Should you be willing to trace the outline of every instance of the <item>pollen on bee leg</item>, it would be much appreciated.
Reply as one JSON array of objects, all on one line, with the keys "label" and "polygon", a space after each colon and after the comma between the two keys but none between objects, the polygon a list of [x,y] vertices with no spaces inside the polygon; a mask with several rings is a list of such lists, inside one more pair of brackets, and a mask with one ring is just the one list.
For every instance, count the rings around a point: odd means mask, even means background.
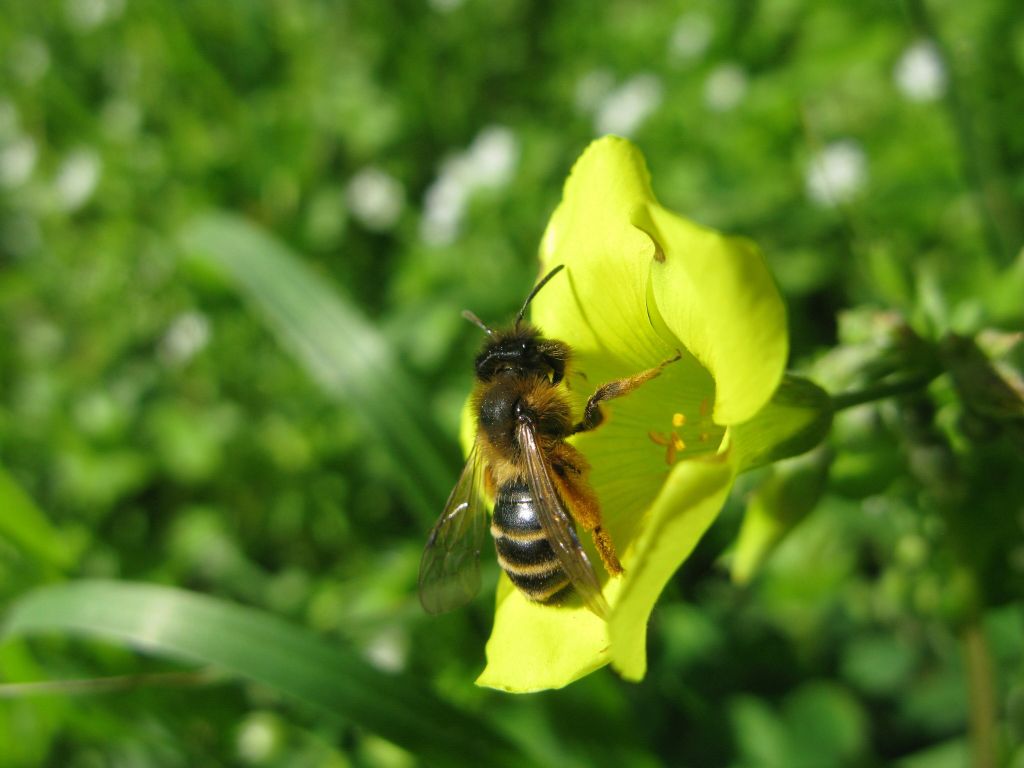
[{"label": "pollen on bee leg", "polygon": [[686,423],[686,419],[685,414],[677,412],[673,414],[672,420],[673,426],[678,427],[683,427]]},{"label": "pollen on bee leg", "polygon": [[619,560],[611,539],[605,530],[600,525],[592,531],[592,537],[597,551],[606,569],[610,575],[615,576],[621,575],[624,571]]},{"label": "pollen on bee leg", "polygon": [[672,443],[673,447],[678,451],[682,451],[686,449],[685,443],[682,439],[677,433],[673,432],[671,437],[673,438]]}]

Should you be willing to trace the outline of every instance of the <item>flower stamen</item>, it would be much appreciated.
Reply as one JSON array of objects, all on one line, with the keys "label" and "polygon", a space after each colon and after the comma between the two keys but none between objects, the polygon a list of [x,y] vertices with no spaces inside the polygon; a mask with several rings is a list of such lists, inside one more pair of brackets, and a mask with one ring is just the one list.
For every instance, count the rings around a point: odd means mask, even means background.
[{"label": "flower stamen", "polygon": [[[678,453],[686,450],[686,443],[674,429],[669,435],[653,431],[648,432],[648,436],[654,444],[666,447],[665,458],[666,464],[671,466],[676,462]],[[673,424],[680,426],[685,422],[685,417],[681,414],[676,413],[673,418]]]}]

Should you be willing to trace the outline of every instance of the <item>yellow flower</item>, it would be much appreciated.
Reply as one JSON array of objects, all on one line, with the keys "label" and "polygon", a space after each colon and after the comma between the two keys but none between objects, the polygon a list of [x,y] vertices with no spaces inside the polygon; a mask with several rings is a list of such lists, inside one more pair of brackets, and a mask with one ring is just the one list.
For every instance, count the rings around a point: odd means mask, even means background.
[{"label": "yellow flower", "polygon": [[682,351],[682,358],[633,393],[603,406],[608,417],[602,427],[573,439],[592,465],[591,484],[600,499],[604,523],[618,550],[626,574],[611,579],[598,567],[611,612],[607,623],[578,603],[555,607],[529,602],[501,575],[494,628],[486,649],[488,662],[477,684],[519,692],[561,687],[609,663],[625,678],[638,681],[646,673],[646,625],[661,591],[717,515],[739,470],[774,458],[773,449],[825,410],[787,402],[769,405],[783,378],[788,350],[785,308],[758,248],[748,240],[726,236],[683,219],[662,207],[654,197],[641,153],[626,140],[608,137],[595,141],[577,161],[540,245],[541,274],[562,263],[566,274],[550,282],[532,303],[532,319],[547,336],[567,342],[575,352],[575,368],[586,375],[568,379],[577,413],[597,384],[648,369]]}]

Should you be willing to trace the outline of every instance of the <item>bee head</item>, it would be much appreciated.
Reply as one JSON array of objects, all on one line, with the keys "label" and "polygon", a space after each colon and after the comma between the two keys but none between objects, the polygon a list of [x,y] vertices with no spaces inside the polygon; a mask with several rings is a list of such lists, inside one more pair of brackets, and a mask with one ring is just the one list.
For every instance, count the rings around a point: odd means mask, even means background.
[{"label": "bee head", "polygon": [[496,332],[491,335],[475,361],[476,376],[480,381],[487,382],[500,375],[507,374],[519,377],[550,376],[551,384],[557,384],[563,378],[568,355],[568,347],[560,342],[543,338],[539,330],[530,325],[520,324],[509,330]]},{"label": "bee head", "polygon": [[533,288],[516,317],[512,329],[495,332],[467,309],[462,315],[483,330],[489,338],[475,362],[476,376],[481,381],[486,382],[501,374],[509,374],[521,377],[534,376],[550,377],[551,383],[556,384],[562,380],[569,355],[569,348],[561,342],[544,339],[539,330],[527,323],[523,323],[523,318],[530,303],[542,287],[564,267],[560,265],[554,268]]}]

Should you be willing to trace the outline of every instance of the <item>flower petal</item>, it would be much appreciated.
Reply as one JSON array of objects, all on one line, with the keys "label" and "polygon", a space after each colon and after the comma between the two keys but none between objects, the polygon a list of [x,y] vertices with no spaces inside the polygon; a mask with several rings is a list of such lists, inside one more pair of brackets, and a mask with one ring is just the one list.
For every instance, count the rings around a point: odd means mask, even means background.
[{"label": "flower petal", "polygon": [[730,566],[733,581],[741,585],[748,584],[782,539],[813,510],[824,491],[831,458],[826,450],[821,449],[773,464],[768,476],[749,499],[733,553]]},{"label": "flower petal", "polygon": [[578,353],[605,361],[609,367],[601,371],[588,371],[588,376],[616,377],[648,367],[672,354],[673,344],[660,339],[649,321],[646,310],[648,273],[656,249],[651,237],[631,224],[633,213],[655,202],[643,157],[633,144],[616,137],[606,137],[591,143],[576,163],[566,183],[562,201],[552,217],[543,238],[540,255],[544,271],[563,263],[566,267],[565,277],[558,276],[533,301],[532,318],[548,336],[567,340]]},{"label": "flower petal", "polygon": [[731,428],[731,434],[738,456],[738,464],[743,471],[805,453],[820,443],[830,431],[833,414],[831,398],[820,386],[806,379],[788,373],[783,378],[770,400],[752,419]]},{"label": "flower petal", "polygon": [[[607,664],[609,646],[607,624],[577,602],[557,607],[536,604],[526,599],[503,574],[499,582],[494,626],[486,647],[487,665],[475,684],[509,692],[522,693],[563,687]],[[611,596],[619,589],[611,584],[605,594]]]},{"label": "flower petal", "polygon": [[719,512],[729,491],[735,470],[727,452],[709,458],[680,462],[673,470],[646,517],[631,563],[627,568],[618,599],[613,605],[608,631],[611,642],[611,658],[613,666],[625,679],[640,680],[646,672],[646,635],[648,619],[661,592],[668,580],[690,553]]},{"label": "flower petal", "polygon": [[685,220],[654,203],[635,213],[634,222],[655,240],[660,254],[652,268],[652,287],[657,313],[688,350],[710,371],[717,385],[714,418],[719,424],[732,425],[749,419],[768,401],[782,377],[789,351],[785,307],[758,247],[744,238],[730,237]]}]

